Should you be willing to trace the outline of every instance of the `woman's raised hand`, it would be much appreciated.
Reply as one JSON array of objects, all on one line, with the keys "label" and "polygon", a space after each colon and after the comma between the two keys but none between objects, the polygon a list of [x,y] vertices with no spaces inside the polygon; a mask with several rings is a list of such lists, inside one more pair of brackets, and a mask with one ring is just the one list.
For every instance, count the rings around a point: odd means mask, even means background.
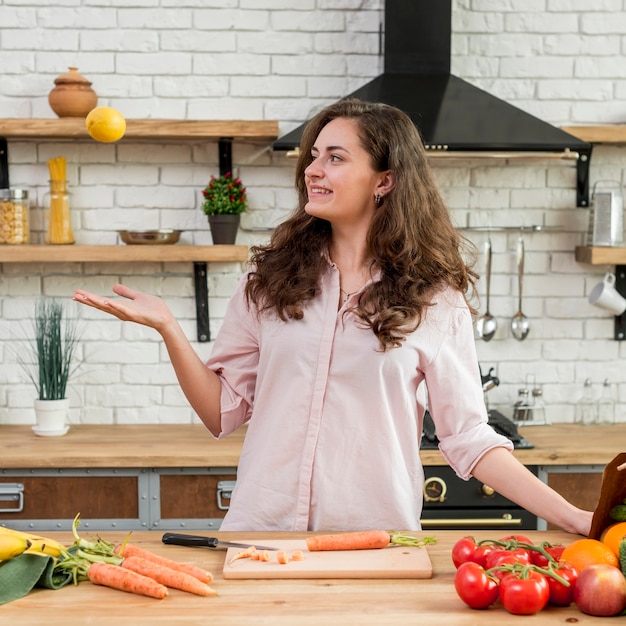
[{"label": "woman's raised hand", "polygon": [[162,299],[156,296],[133,290],[121,284],[115,284],[112,291],[122,298],[109,298],[96,295],[80,289],[76,290],[73,296],[73,300],[108,313],[124,321],[131,321],[151,327],[161,333],[174,319],[172,313]]}]

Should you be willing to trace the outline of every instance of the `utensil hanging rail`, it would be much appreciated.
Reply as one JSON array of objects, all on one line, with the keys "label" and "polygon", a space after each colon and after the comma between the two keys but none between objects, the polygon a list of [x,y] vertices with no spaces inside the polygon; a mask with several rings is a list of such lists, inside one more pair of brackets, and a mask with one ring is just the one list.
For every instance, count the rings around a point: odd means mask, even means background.
[{"label": "utensil hanging rail", "polygon": [[469,226],[457,227],[458,230],[465,230],[489,232],[526,232],[530,231],[532,232],[551,231],[560,230],[564,227],[558,225],[554,226],[533,225],[511,226]]}]

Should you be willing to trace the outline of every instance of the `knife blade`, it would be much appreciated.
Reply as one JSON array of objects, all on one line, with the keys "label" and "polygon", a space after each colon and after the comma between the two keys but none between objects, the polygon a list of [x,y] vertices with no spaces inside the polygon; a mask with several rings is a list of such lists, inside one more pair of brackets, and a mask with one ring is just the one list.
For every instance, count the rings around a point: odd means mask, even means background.
[{"label": "knife blade", "polygon": [[278,550],[279,548],[260,545],[226,541],[222,541],[215,537],[211,537],[167,532],[162,537],[162,542],[166,544],[178,545],[190,547],[198,547],[221,548],[235,547],[244,549],[253,546],[260,550]]}]

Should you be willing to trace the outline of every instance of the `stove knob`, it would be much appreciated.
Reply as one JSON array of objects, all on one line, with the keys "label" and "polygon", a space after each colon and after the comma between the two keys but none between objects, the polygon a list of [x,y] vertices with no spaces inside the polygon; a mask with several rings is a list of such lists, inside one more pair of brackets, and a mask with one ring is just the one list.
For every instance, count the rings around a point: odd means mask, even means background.
[{"label": "stove knob", "polygon": [[485,484],[484,483],[481,487],[481,494],[485,496],[491,497],[495,494],[495,490],[491,487]]},{"label": "stove knob", "polygon": [[435,476],[436,477],[431,477],[425,480],[423,489],[424,499],[427,502],[444,502],[447,490],[447,486],[444,480]]}]

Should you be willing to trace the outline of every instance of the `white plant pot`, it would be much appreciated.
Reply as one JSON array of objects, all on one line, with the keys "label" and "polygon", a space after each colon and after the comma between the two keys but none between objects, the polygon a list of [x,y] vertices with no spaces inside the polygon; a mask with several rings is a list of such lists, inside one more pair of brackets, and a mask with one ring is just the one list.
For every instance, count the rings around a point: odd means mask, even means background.
[{"label": "white plant pot", "polygon": [[61,436],[66,434],[69,429],[69,411],[70,403],[68,398],[60,400],[35,400],[34,404],[36,419],[36,424],[33,428],[33,432],[39,436]]}]

